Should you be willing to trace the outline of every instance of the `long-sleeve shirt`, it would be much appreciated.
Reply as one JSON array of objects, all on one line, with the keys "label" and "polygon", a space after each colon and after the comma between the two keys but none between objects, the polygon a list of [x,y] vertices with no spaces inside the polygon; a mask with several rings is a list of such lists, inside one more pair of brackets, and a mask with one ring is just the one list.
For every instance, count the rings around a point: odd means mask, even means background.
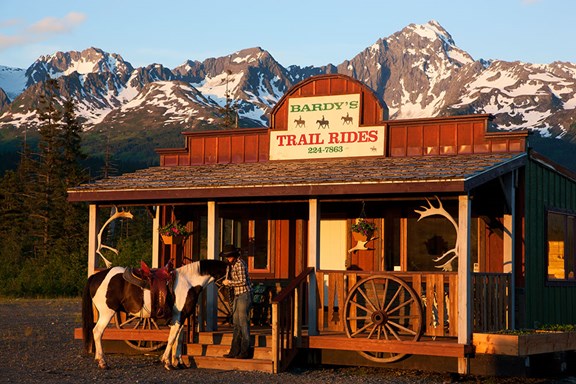
[{"label": "long-sleeve shirt", "polygon": [[250,292],[252,289],[252,284],[249,277],[248,273],[248,269],[246,263],[242,259],[238,258],[234,264],[228,267],[227,273],[227,277],[230,282],[230,286],[234,288],[234,294],[239,295],[246,292]]}]

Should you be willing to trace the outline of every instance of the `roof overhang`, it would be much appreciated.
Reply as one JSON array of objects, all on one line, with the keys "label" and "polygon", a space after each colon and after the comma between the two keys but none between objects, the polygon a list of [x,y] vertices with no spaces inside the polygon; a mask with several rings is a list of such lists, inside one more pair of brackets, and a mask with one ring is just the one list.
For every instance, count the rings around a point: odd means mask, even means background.
[{"label": "roof overhang", "polygon": [[85,185],[69,190],[69,200],[77,202],[163,204],[179,201],[233,199],[308,198],[312,197],[435,193],[466,193],[477,187],[524,165],[526,161],[526,153],[489,153],[451,156],[401,157],[350,159],[336,159],[320,161],[278,161],[232,164],[217,164],[179,167],[154,167]]}]

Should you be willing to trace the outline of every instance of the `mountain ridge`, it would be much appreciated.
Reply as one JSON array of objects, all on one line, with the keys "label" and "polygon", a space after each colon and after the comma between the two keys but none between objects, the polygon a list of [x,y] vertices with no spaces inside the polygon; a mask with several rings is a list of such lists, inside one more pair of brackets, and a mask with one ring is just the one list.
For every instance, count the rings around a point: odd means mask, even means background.
[{"label": "mountain ridge", "polygon": [[[49,77],[57,80],[61,100],[70,97],[76,102],[78,115],[89,138],[96,140],[97,135],[112,137],[134,136],[132,131],[146,131],[151,157],[155,146],[165,146],[162,136],[174,137],[182,131],[228,128],[226,111],[236,113],[238,128],[268,126],[269,113],[285,92],[298,82],[315,75],[337,73],[351,76],[371,87],[386,106],[388,119],[403,119],[491,112],[494,116],[492,130],[529,129],[543,137],[560,138],[576,145],[576,64],[561,62],[546,64],[477,60],[456,45],[452,37],[438,22],[432,20],[425,24],[411,24],[387,37],[383,37],[351,58],[337,65],[328,64],[318,67],[283,66],[261,47],[246,48],[222,57],[186,61],[170,70],[158,63],[136,68],[118,54],[91,47],[81,51],[60,52],[42,56],[25,70],[0,66],[0,134],[0,141],[12,139],[25,129],[34,132],[38,123],[35,113],[44,82]],[[91,153],[97,155],[101,145]]]}]

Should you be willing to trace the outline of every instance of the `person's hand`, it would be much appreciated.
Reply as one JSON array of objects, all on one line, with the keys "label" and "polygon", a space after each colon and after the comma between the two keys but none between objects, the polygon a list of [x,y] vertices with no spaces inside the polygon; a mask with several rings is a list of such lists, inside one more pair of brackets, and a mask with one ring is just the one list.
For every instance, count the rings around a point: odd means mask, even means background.
[{"label": "person's hand", "polygon": [[230,281],[231,280],[225,279],[222,281],[222,285],[227,286],[229,286],[231,284]]}]

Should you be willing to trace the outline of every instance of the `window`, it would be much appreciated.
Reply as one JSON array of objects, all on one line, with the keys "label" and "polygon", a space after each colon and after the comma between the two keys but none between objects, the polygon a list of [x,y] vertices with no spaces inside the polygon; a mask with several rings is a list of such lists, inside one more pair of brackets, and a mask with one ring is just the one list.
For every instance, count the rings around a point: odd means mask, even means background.
[{"label": "window", "polygon": [[268,220],[264,219],[250,220],[245,219],[241,220],[229,219],[222,219],[221,234],[222,246],[226,244],[233,244],[242,249],[244,259],[247,261],[250,272],[272,272],[270,259],[268,229]]},{"label": "window", "polygon": [[576,252],[575,243],[576,234],[575,221],[575,215],[562,212],[553,211],[549,211],[547,218],[547,272],[549,281],[576,281],[574,272]]}]

